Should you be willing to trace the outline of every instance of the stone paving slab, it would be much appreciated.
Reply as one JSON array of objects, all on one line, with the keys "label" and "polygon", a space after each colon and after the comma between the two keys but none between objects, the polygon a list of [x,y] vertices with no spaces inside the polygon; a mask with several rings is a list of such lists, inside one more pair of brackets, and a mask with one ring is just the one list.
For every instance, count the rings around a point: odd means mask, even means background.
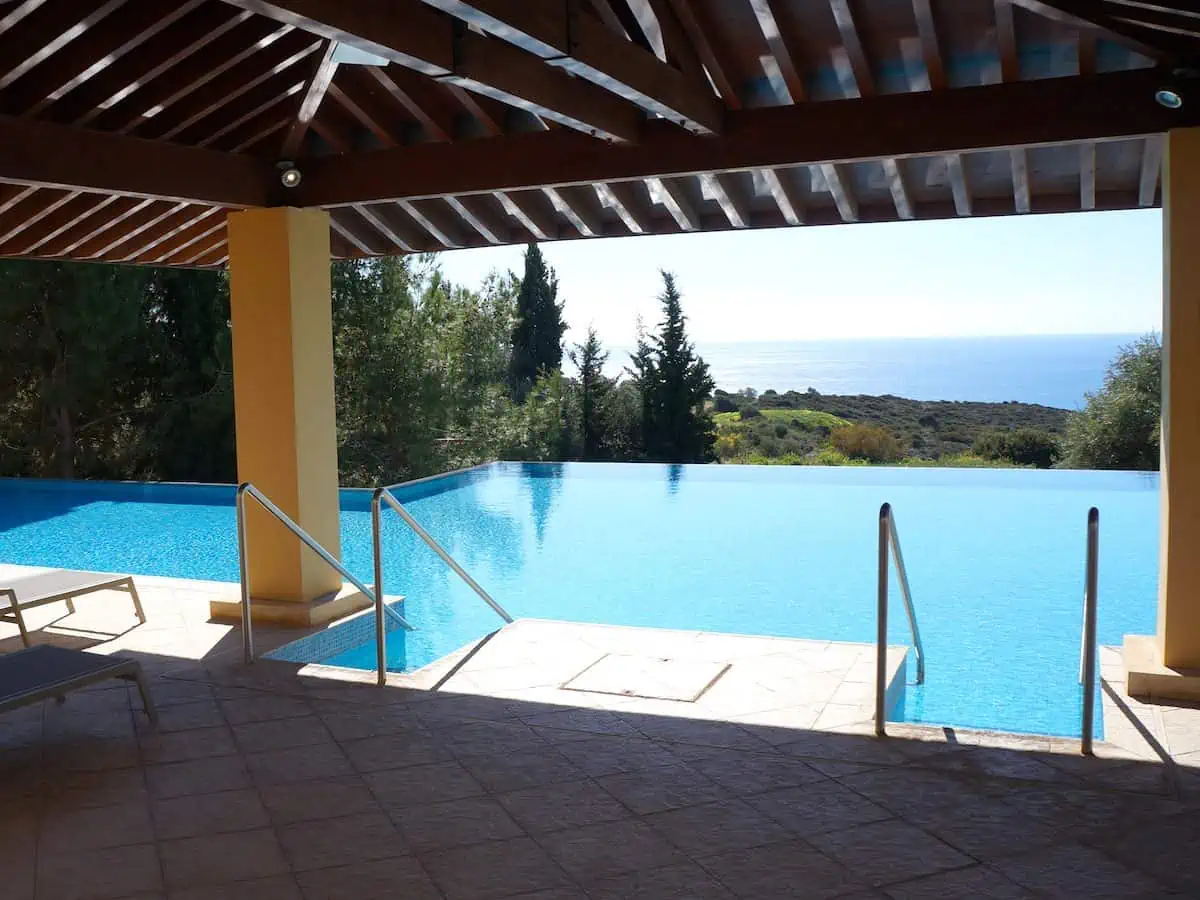
[{"label": "stone paving slab", "polygon": [[[871,737],[868,719],[817,731],[815,723],[873,677],[869,661],[830,645],[782,647],[771,639],[651,634],[624,642],[619,629],[593,628],[547,656],[548,676],[520,675],[554,627],[519,622],[506,649],[495,639],[469,659],[466,650],[433,675],[399,676],[385,689],[336,673],[272,662],[243,667],[237,630],[208,622],[205,587],[148,581],[143,590],[149,622],[134,628],[125,595],[96,596],[74,617],[40,619],[38,638],[134,655],[144,663],[168,719],[162,730],[149,729],[128,686],[106,685],[0,717],[0,896],[12,900],[411,898],[716,898],[1135,897],[1195,896],[1200,889],[1200,709],[1148,705],[1127,698],[1105,650],[1106,721],[1119,740],[1098,743],[1096,759],[1080,758],[1076,742],[891,723],[885,741]],[[730,663],[730,670],[696,701],[686,703],[561,690],[562,672],[585,661],[578,653],[652,652],[667,642],[677,658]],[[295,635],[261,629],[260,644],[271,647]],[[0,649],[12,649],[12,633],[0,632]],[[750,674],[717,691],[738,670]],[[800,656],[813,681],[796,674]],[[491,676],[506,685],[488,693]]]}]

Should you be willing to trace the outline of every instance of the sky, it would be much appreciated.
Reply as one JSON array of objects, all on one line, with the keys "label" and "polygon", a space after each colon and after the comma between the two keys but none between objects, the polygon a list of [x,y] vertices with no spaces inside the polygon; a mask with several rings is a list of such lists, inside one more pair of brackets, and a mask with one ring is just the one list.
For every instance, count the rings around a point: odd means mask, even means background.
[{"label": "sky", "polygon": [[[1161,330],[1161,213],[1155,210],[854,225],[564,241],[542,245],[543,252],[558,274],[570,342],[578,341],[591,324],[605,344],[632,346],[638,315],[651,327],[659,320],[660,269],[672,270],[681,291],[691,339],[704,343],[890,337],[1111,333],[1140,333]],[[522,271],[522,246],[450,251],[439,257],[448,279],[476,287],[491,269]]]}]

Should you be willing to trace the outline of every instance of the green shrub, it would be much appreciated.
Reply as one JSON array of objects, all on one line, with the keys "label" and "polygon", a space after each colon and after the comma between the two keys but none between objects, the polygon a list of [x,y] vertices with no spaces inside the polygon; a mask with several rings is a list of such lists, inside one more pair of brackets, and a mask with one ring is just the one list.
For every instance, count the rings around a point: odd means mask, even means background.
[{"label": "green shrub", "polygon": [[903,456],[903,450],[900,443],[892,433],[882,427],[858,424],[852,424],[835,428],[831,434],[831,442],[834,449],[847,457],[879,463],[897,461]]},{"label": "green shrub", "polygon": [[750,405],[746,405],[740,408],[740,419],[744,421],[759,417],[762,415],[757,407]]},{"label": "green shrub", "polygon": [[973,447],[973,454],[986,459],[1009,462],[1017,465],[1050,468],[1062,456],[1060,441],[1053,435],[1040,429],[1023,427],[1008,431],[991,430],[983,433],[976,440]]}]

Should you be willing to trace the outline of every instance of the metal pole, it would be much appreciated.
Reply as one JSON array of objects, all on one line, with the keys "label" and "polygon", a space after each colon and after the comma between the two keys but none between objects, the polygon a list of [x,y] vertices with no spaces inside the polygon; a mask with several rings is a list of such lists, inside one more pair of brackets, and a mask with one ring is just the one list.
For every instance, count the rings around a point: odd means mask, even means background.
[{"label": "metal pole", "polygon": [[251,598],[248,568],[245,504],[245,494],[249,486],[247,482],[237,488],[235,504],[238,539],[239,569],[241,596],[242,633],[244,663],[251,664],[254,660],[251,609]]},{"label": "metal pole", "polygon": [[1085,592],[1083,656],[1083,696],[1081,749],[1082,755],[1093,755],[1094,700],[1096,676],[1097,606],[1098,572],[1098,509],[1094,507],[1089,510],[1087,524],[1086,586]]},{"label": "metal pole", "polygon": [[878,587],[876,684],[875,699],[875,736],[882,737],[886,736],[886,690],[888,591],[889,532],[891,509],[889,503],[885,503],[880,507],[878,534]]},{"label": "metal pole", "polygon": [[382,687],[386,685],[387,664],[385,611],[384,606],[381,525],[381,496],[384,490],[380,488],[375,491],[372,498],[371,514],[373,538],[374,570],[374,587],[376,606],[376,615],[375,630],[377,653],[377,684]]}]

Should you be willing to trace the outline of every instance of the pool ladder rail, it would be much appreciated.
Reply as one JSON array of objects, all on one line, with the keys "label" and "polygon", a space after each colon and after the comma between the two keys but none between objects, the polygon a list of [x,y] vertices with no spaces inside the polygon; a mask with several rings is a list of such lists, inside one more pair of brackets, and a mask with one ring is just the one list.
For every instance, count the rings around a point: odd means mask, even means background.
[{"label": "pool ladder rail", "polygon": [[[877,637],[874,732],[877,737],[886,737],[887,651],[889,581],[889,562],[894,560],[912,636],[917,662],[916,684],[923,684],[925,675],[925,656],[912,600],[910,587],[891,504],[884,502],[879,511]],[[1081,754],[1093,754],[1094,698],[1096,681],[1098,550],[1099,511],[1093,506],[1088,512],[1084,603],[1080,658],[1079,679],[1083,686],[1081,734]]]},{"label": "pool ladder rail", "polygon": [[382,505],[385,501],[428,547],[432,550],[508,624],[515,620],[493,599],[407,511],[391,492],[391,488],[377,488],[373,494],[371,509],[375,584],[370,588],[359,580],[327,550],[250,482],[239,484],[236,495],[236,509],[241,597],[243,653],[247,665],[255,660],[251,608],[251,592],[247,553],[246,500],[250,498],[282,524],[290,532],[369,599],[376,608],[377,685],[385,686],[387,673],[386,638],[386,621],[390,618],[406,631],[416,630],[403,616],[386,604],[383,593],[382,548]]}]

